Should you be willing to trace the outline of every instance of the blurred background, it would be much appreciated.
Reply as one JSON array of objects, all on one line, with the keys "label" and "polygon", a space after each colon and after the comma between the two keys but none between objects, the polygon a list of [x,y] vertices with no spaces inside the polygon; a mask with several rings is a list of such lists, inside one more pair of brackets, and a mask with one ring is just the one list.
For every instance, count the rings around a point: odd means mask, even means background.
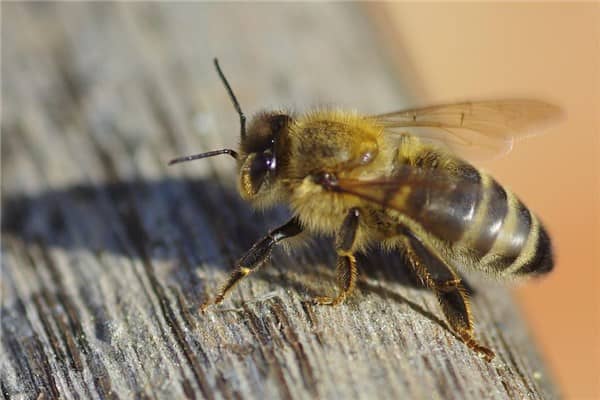
[{"label": "blurred background", "polygon": [[521,285],[516,292],[540,346],[567,398],[600,398],[599,274],[600,250],[600,140],[600,2],[583,4],[551,3],[521,4],[414,4],[406,3],[374,5],[369,7],[387,51],[394,60],[398,75],[408,86],[419,103],[438,103],[463,99],[521,97],[544,99],[559,105],[566,111],[567,119],[548,130],[547,134],[517,143],[510,155],[482,166],[524,200],[545,222],[553,238],[557,263],[555,269],[548,277]]}]

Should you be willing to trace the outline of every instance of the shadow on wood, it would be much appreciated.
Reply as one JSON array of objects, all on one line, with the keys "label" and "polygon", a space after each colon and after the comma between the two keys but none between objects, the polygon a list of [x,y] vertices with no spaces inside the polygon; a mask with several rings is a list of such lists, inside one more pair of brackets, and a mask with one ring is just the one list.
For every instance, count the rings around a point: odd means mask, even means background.
[{"label": "shadow on wood", "polygon": [[[118,236],[120,232],[112,220],[106,218],[106,200],[115,205],[127,237],[139,254],[149,254],[152,258],[178,260],[177,250],[161,251],[170,246],[181,249],[190,244],[194,232],[186,228],[185,218],[179,211],[184,203],[191,203],[204,209],[204,214],[211,217],[204,230],[210,234],[222,236],[229,243],[237,244],[235,249],[229,249],[226,258],[211,259],[204,254],[201,247],[187,249],[199,263],[216,262],[217,268],[227,271],[233,267],[230,253],[241,254],[251,246],[253,241],[273,227],[264,223],[279,216],[285,221],[282,210],[274,210],[266,215],[253,212],[237,193],[210,179],[166,179],[155,181],[138,180],[100,185],[80,184],[61,189],[56,189],[29,196],[5,196],[2,207],[2,233],[19,239],[26,243],[62,248],[69,251],[79,249],[96,253],[109,252],[125,256],[136,256],[128,253]],[[373,249],[367,253],[358,255],[360,274],[372,279],[396,282],[413,288],[424,288],[415,275],[403,262],[400,254]],[[155,193],[160,193],[166,213],[170,218],[162,223],[171,225],[171,230],[177,230],[180,240],[167,237],[152,238],[152,233],[148,232],[140,215],[151,215],[156,204],[148,199]],[[292,250],[292,255],[282,257],[293,257],[305,260],[308,253],[315,254],[315,245],[325,264],[335,265],[330,240],[317,238],[307,246]],[[198,278],[194,272],[195,266],[181,266],[172,272],[182,287],[199,285]],[[306,291],[301,281],[293,282],[279,274],[271,274],[268,267],[250,279],[264,277],[278,284],[292,284],[298,292]],[[312,271],[308,266],[298,263],[292,265],[302,274],[316,274],[320,279],[335,281],[333,268],[326,274],[321,270]],[[380,295],[385,295],[385,291],[362,280],[359,289],[378,291]],[[238,216],[233,221],[230,214],[223,211],[224,207],[237,210]],[[77,236],[68,230],[68,226],[76,221],[79,229]],[[475,292],[467,285],[470,295]],[[433,316],[421,309],[423,315]],[[217,203],[213,202],[215,197],[221,200]],[[184,192],[192,196],[180,196]],[[192,294],[184,289],[184,294]],[[401,302],[408,302],[400,297]]]}]

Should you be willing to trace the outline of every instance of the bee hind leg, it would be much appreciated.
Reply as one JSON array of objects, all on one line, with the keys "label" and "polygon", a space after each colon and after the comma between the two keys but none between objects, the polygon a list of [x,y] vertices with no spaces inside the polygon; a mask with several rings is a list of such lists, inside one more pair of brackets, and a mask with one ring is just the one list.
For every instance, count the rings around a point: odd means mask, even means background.
[{"label": "bee hind leg", "polygon": [[257,269],[267,261],[274,247],[282,240],[297,235],[303,231],[298,220],[294,217],[285,224],[271,231],[265,236],[254,244],[236,263],[236,267],[227,281],[223,284],[212,302],[209,300],[205,301],[200,307],[201,312],[205,311],[209,305],[222,303],[227,293],[240,281],[249,274]]},{"label": "bee hind leg", "polygon": [[451,267],[433,252],[427,249],[424,243],[410,232],[406,231],[402,237],[404,247],[410,265],[426,286],[434,291],[444,313],[451,327],[465,345],[482,356],[489,363],[495,356],[494,352],[481,344],[474,338],[472,314],[467,294],[460,279]]},{"label": "bee hind leg", "polygon": [[355,287],[358,275],[358,271],[353,250],[356,242],[356,235],[359,223],[360,212],[358,208],[351,208],[346,216],[339,231],[336,236],[335,243],[336,250],[338,255],[336,265],[336,270],[339,292],[336,297],[319,296],[314,299],[314,302],[321,305],[336,305],[341,303],[351,294]]}]

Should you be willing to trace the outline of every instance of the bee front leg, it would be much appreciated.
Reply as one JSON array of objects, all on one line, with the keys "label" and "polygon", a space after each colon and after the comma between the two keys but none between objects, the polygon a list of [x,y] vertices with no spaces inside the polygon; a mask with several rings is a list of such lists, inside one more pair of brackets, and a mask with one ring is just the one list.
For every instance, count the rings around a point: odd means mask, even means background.
[{"label": "bee front leg", "polygon": [[342,302],[353,290],[356,284],[358,273],[354,251],[357,229],[358,229],[360,213],[358,208],[352,208],[348,212],[336,237],[335,245],[338,256],[336,265],[336,269],[339,291],[338,295],[334,298],[326,296],[319,296],[314,299],[317,304],[324,305],[336,305]]},{"label": "bee front leg", "polygon": [[[410,265],[426,286],[434,291],[445,315],[450,325],[467,347],[480,354],[489,362],[495,357],[495,352],[478,343],[474,336],[472,314],[467,294],[460,279],[451,267],[433,252],[427,249],[424,243],[410,232],[406,230],[401,238]],[[435,275],[430,272],[435,270]]]},{"label": "bee front leg", "polygon": [[209,305],[222,303],[227,293],[241,280],[266,262],[270,255],[274,246],[283,240],[297,235],[303,231],[298,220],[294,217],[285,224],[271,231],[265,236],[254,244],[249,251],[244,254],[236,263],[236,267],[226,282],[221,287],[214,300],[214,301],[207,300],[199,307],[203,313]]}]

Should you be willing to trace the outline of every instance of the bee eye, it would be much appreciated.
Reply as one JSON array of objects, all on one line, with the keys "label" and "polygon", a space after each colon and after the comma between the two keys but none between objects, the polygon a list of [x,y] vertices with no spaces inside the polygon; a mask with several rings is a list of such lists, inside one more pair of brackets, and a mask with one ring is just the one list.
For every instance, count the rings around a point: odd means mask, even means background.
[{"label": "bee eye", "polygon": [[267,151],[262,153],[257,154],[252,161],[250,167],[250,178],[253,184],[256,188],[260,187],[268,171],[273,171],[276,167],[276,160],[274,156],[271,151]]}]

